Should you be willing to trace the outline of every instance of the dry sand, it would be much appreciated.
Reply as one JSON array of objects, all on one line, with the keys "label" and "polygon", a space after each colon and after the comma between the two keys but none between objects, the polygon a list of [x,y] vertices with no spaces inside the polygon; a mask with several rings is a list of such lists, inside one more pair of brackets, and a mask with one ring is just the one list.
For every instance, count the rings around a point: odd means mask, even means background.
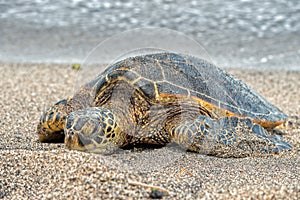
[{"label": "dry sand", "polygon": [[66,150],[63,144],[40,144],[37,140],[35,129],[40,116],[44,109],[58,100],[71,95],[76,84],[76,72],[68,66],[38,65],[22,64],[0,64],[1,85],[0,102],[0,199],[79,199],[96,198],[101,199],[108,198],[124,199],[149,198],[151,191],[151,185],[160,187],[169,193],[164,199],[206,198],[211,199],[239,199],[244,198],[251,199],[300,199],[299,175],[300,161],[300,126],[296,116],[300,117],[300,72],[285,72],[281,71],[270,72],[229,70],[264,96],[271,102],[286,112],[289,116],[293,116],[293,123],[283,130],[285,139],[293,144],[293,150],[279,155],[260,158],[225,159],[184,152],[175,147],[166,147],[161,149],[147,150],[140,152],[127,150],[114,155],[106,156]]}]

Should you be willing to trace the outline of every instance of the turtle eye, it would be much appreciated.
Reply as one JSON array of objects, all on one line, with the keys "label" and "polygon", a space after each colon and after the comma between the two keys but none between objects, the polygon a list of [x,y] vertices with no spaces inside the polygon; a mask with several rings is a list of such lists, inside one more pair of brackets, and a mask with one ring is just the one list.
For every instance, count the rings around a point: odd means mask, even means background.
[{"label": "turtle eye", "polygon": [[72,131],[71,131],[67,134],[72,137],[75,133]]}]

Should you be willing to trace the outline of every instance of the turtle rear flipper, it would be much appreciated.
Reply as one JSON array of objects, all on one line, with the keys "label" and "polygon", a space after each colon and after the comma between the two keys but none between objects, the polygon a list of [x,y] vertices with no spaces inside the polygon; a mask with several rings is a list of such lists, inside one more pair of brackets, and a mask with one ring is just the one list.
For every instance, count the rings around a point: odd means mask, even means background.
[{"label": "turtle rear flipper", "polygon": [[212,119],[207,116],[199,116],[196,120],[184,122],[184,123],[171,129],[172,140],[188,150],[204,154],[222,157],[238,157],[255,156],[276,153],[278,153],[284,150],[289,150],[292,148],[291,144],[282,140],[280,136],[276,135],[271,135],[262,127],[258,124],[254,123],[249,119],[245,118],[231,117],[225,117],[218,119]]}]

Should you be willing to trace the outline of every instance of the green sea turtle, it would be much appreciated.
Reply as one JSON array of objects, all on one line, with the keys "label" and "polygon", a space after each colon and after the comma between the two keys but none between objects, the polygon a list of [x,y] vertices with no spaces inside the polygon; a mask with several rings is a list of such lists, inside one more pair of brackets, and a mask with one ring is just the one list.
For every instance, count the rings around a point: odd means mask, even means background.
[{"label": "green sea turtle", "polygon": [[67,148],[76,150],[100,153],[111,153],[120,148],[139,145],[157,145],[162,146],[171,142],[175,143],[188,150],[209,155],[224,157],[240,157],[273,153],[278,153],[285,150],[289,150],[293,147],[277,135],[271,135],[268,131],[281,124],[287,119],[287,115],[252,90],[245,84],[231,75],[204,60],[190,56],[172,53],[157,53],[127,58],[110,66],[94,79],[81,87],[74,96],[60,101],[46,111],[42,116],[37,128],[38,137],[41,142],[64,142]]}]

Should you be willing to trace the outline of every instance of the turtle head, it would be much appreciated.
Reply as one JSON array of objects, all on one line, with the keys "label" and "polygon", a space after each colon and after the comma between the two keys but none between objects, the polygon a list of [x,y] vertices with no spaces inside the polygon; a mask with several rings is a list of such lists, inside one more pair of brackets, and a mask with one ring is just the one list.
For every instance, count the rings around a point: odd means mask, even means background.
[{"label": "turtle head", "polygon": [[123,140],[121,132],[117,122],[116,118],[112,112],[105,108],[99,107],[91,107],[82,109],[69,113],[66,119],[65,136],[65,144],[68,149],[73,149],[83,151],[99,153],[111,153],[117,149],[121,145]]},{"label": "turtle head", "polygon": [[41,117],[37,127],[37,131],[39,139],[42,142],[55,142],[53,143],[59,142],[63,142],[64,140],[64,128],[65,124],[66,116],[68,112],[69,104],[71,100],[69,99],[65,99],[61,100],[45,111]]}]

